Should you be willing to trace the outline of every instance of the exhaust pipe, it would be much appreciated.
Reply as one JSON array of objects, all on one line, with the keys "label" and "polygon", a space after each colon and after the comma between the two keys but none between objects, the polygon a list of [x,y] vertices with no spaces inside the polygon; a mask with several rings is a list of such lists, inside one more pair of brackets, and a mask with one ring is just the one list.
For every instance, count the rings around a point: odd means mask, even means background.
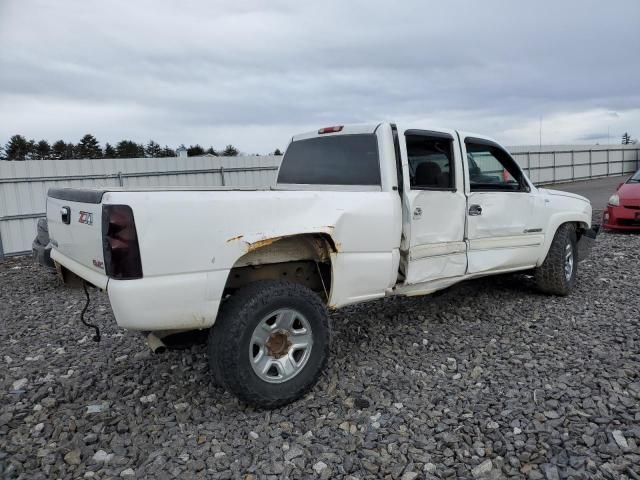
[{"label": "exhaust pipe", "polygon": [[146,342],[149,347],[153,353],[159,354],[164,353],[167,349],[167,347],[163,341],[157,336],[152,332],[146,336]]}]

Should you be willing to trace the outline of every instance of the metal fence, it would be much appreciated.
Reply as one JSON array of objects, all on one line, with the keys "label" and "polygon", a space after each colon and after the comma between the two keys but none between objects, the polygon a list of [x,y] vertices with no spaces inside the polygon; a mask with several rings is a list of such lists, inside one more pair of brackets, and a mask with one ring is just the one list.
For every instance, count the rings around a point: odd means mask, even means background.
[{"label": "metal fence", "polygon": [[31,242],[35,239],[37,219],[45,216],[46,194],[50,187],[103,187],[206,186],[251,186],[260,187],[273,185],[281,156],[214,157],[204,156],[183,158],[155,158],[84,160],[64,160],[0,161],[0,260],[6,257],[30,253]]},{"label": "metal fence", "polygon": [[[182,186],[273,186],[281,157],[270,156],[234,157],[214,157],[204,156],[183,158],[155,158],[84,160],[51,160],[14,162],[0,161],[0,258],[28,253],[36,233],[37,219],[45,215],[46,191],[51,187],[80,187],[121,186],[125,187]],[[566,182],[631,173],[640,168],[640,146],[599,146],[565,145],[561,146],[523,147],[508,147],[511,153],[533,182],[540,185]]]},{"label": "metal fence", "polygon": [[521,147],[509,147],[509,151],[533,183],[540,185],[570,182],[595,178],[633,173],[640,168],[640,145],[608,145],[604,146],[564,145],[566,146]]}]

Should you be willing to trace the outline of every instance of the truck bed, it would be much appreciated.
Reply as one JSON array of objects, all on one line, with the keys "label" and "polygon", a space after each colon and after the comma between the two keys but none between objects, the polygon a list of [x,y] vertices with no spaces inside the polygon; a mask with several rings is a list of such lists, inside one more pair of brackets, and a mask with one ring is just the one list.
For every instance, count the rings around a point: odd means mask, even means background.
[{"label": "truck bed", "polygon": [[274,190],[274,187],[249,187],[227,186],[211,186],[207,187],[187,186],[157,186],[153,187],[107,187],[85,188],[70,188],[66,187],[60,188],[51,188],[47,191],[49,197],[58,199],[86,203],[99,204],[104,194],[108,192],[137,192],[178,191],[261,191]]}]

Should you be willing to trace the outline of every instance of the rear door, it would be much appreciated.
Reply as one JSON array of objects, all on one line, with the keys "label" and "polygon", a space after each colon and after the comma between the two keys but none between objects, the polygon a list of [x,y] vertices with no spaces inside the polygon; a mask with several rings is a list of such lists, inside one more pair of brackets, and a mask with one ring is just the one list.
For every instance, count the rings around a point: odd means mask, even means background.
[{"label": "rear door", "polygon": [[461,143],[464,154],[463,160],[467,181],[465,186],[468,198],[467,213],[468,269],[469,274],[522,268],[535,265],[544,239],[543,226],[537,213],[536,196],[532,191],[532,187],[515,161],[500,145],[488,139],[460,133]]},{"label": "rear door", "polygon": [[102,243],[102,233],[101,216],[102,210],[101,201],[103,192],[96,190],[66,189],[57,189],[53,188],[49,190],[47,201],[47,217],[50,239],[56,250],[66,257],[89,269],[104,275],[104,263]]},{"label": "rear door", "polygon": [[466,202],[461,157],[454,131],[406,130],[400,136],[400,144],[403,151],[404,193],[404,211],[403,263],[406,284],[415,284],[445,278],[464,275],[467,265],[465,235]]}]

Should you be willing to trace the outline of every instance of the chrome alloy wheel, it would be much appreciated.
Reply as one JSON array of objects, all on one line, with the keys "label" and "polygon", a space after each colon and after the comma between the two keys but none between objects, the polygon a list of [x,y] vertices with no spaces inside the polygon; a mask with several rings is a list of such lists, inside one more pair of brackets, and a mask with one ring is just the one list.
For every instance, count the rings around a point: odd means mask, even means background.
[{"label": "chrome alloy wheel", "polygon": [[275,311],[262,318],[254,330],[249,347],[249,359],[255,373],[261,380],[271,383],[283,383],[295,377],[304,367],[309,359],[313,343],[313,337],[309,322],[301,313],[293,309],[284,308]]},{"label": "chrome alloy wheel", "polygon": [[570,241],[565,248],[565,254],[564,271],[567,281],[570,281],[573,273],[574,263],[574,256],[573,247]]}]

